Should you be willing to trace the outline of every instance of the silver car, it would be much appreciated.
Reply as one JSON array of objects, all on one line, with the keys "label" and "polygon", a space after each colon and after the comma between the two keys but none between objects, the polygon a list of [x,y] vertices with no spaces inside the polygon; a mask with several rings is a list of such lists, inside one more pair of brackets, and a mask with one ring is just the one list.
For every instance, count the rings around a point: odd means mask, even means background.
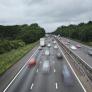
[{"label": "silver car", "polygon": [[73,86],[73,78],[71,74],[66,65],[63,66],[62,76],[62,80],[65,86]]},{"label": "silver car", "polygon": [[90,51],[92,50],[88,51],[88,55],[92,56],[92,51]]},{"label": "silver car", "polygon": [[45,50],[45,55],[47,56],[51,55],[50,54],[49,50]]},{"label": "silver car", "polygon": [[56,49],[59,47],[56,45],[53,47]]},{"label": "silver car", "polygon": [[77,49],[76,46],[72,45],[70,47],[72,50],[76,50]]},{"label": "silver car", "polygon": [[45,60],[47,61],[44,61],[42,65],[42,69],[43,73],[49,73],[50,69],[50,65],[49,61]]}]

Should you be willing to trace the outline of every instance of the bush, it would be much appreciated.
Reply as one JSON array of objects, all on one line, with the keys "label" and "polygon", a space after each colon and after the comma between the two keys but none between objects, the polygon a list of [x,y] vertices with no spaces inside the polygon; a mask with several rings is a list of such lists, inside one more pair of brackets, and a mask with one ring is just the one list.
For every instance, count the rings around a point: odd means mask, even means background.
[{"label": "bush", "polygon": [[10,51],[13,49],[16,49],[20,47],[22,47],[26,44],[22,41],[20,40],[8,41],[10,40],[0,40],[0,54]]}]

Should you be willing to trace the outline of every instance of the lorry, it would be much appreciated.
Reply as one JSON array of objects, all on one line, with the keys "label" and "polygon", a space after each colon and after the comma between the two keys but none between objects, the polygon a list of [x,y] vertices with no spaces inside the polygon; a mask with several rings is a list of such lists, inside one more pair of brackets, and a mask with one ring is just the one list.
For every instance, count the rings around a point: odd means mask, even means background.
[{"label": "lorry", "polygon": [[45,38],[40,38],[40,46],[43,47],[45,46]]}]

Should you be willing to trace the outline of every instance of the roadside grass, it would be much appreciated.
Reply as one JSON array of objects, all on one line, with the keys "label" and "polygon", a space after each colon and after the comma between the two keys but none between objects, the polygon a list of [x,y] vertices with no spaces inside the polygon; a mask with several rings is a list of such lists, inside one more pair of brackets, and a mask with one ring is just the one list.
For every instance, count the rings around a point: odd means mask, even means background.
[{"label": "roadside grass", "polygon": [[69,39],[76,41],[85,45],[92,47],[92,42],[84,42],[76,39],[68,38]]},{"label": "roadside grass", "polygon": [[[76,41],[88,46],[91,46],[92,48],[92,42],[82,42],[84,41],[75,40]],[[73,40],[75,39],[71,39]]]},{"label": "roadside grass", "polygon": [[83,41],[83,44],[87,45],[92,47],[92,42],[86,42],[84,43]]},{"label": "roadside grass", "polygon": [[0,55],[0,75],[1,75],[9,68],[14,64],[17,62],[26,54],[31,50],[32,50],[33,47],[36,46],[37,42],[35,43],[34,43],[27,45],[24,47],[19,48],[15,50],[13,50],[11,51]]}]

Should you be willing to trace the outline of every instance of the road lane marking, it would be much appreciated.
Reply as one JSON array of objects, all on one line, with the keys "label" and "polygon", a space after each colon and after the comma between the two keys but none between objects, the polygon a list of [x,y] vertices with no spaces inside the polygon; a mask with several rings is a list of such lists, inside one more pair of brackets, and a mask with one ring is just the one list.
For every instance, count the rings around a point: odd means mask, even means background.
[{"label": "road lane marking", "polygon": [[32,90],[32,89],[34,85],[33,82],[30,89]]},{"label": "road lane marking", "polygon": [[82,88],[83,88],[84,92],[87,92],[80,80],[75,72],[72,67],[65,55],[58,44],[57,42],[57,44],[62,54],[70,67],[75,76]]},{"label": "road lane marking", "polygon": [[37,52],[39,48],[39,46],[36,50],[28,60],[24,65],[15,76],[7,86],[4,90],[3,92],[6,92],[7,90],[11,85],[21,72],[27,64],[32,57],[37,54]]},{"label": "road lane marking", "polygon": [[55,83],[56,89],[58,89],[58,83],[57,82]]},{"label": "road lane marking", "polygon": [[38,73],[38,68],[36,72]]},{"label": "road lane marking", "polygon": [[[79,58],[89,67],[92,69],[92,65],[91,67],[88,63],[85,63],[87,62],[83,59],[73,51],[66,46],[71,52],[72,52]],[[61,41],[60,40],[60,42],[61,42]]]},{"label": "road lane marking", "polygon": [[54,69],[54,74],[56,71],[56,69]]}]

